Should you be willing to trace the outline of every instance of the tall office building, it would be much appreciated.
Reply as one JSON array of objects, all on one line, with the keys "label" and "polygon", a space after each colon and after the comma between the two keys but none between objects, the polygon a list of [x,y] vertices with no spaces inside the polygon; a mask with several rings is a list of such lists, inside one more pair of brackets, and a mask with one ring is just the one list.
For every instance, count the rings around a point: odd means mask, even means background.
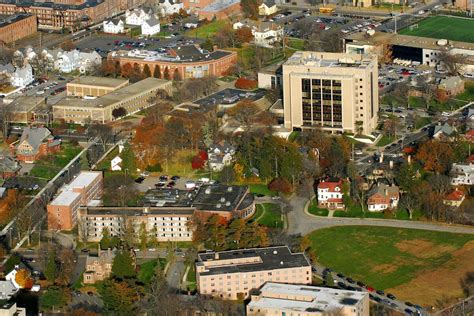
[{"label": "tall office building", "polygon": [[341,133],[345,132],[370,134],[376,127],[378,108],[378,65],[376,56],[339,53],[300,51],[295,53],[283,65],[284,126],[288,129],[299,129],[319,127],[334,133]]}]

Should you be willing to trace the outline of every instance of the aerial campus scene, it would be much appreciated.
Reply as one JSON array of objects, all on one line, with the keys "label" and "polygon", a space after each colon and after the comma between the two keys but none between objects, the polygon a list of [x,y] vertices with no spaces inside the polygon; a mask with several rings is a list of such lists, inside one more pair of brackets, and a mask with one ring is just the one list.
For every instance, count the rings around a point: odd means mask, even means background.
[{"label": "aerial campus scene", "polygon": [[409,315],[474,316],[474,2],[469,0],[135,0],[0,0],[0,316],[52,315],[113,315],[386,316]]}]

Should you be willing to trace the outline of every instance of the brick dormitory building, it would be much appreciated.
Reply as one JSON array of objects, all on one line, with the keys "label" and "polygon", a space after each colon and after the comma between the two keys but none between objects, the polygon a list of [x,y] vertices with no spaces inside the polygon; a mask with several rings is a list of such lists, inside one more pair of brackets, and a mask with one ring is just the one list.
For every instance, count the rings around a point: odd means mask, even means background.
[{"label": "brick dormitory building", "polygon": [[180,79],[201,78],[207,76],[215,76],[219,77],[224,75],[237,63],[237,52],[216,49],[211,52],[194,45],[187,45],[168,50],[166,53],[162,53],[154,51],[140,50],[125,51],[121,50],[115,52],[111,52],[108,57],[111,60],[119,62],[122,67],[127,63],[133,66],[137,64],[142,70],[147,64],[153,74],[156,67],[159,67],[162,78],[166,78],[166,72],[170,77],[167,79],[172,79],[177,71]]},{"label": "brick dormitory building", "polygon": [[10,15],[0,15],[0,43],[4,43],[6,44],[11,43],[36,33],[37,31],[37,20],[35,16],[29,14],[21,13]]},{"label": "brick dormitory building", "polygon": [[0,14],[11,15],[19,13],[26,13],[36,16],[38,23],[38,27],[50,29],[73,28],[78,28],[87,26],[101,21],[133,7],[143,4],[145,0],[66,0],[38,1],[30,0],[26,1],[8,0],[0,0]]}]

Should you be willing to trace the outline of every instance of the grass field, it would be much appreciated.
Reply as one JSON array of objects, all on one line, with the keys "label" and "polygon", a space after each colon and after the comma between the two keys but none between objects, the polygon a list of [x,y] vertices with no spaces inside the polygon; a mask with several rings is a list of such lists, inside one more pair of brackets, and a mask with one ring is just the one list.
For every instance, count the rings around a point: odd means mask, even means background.
[{"label": "grass field", "polygon": [[326,266],[378,289],[383,289],[394,294],[403,300],[409,300],[415,303],[425,305],[435,305],[438,300],[445,298],[452,300],[463,295],[460,281],[472,268],[472,259],[474,255],[474,235],[445,233],[419,230],[382,227],[358,226],[324,228],[309,234],[312,245],[310,251],[315,253],[319,262]]},{"label": "grass field", "polygon": [[429,37],[433,38],[444,39],[474,43],[474,32],[472,31],[474,28],[474,20],[471,20],[463,18],[440,16],[433,17],[430,17],[419,22],[417,28],[410,30],[408,27],[400,31],[400,34],[424,37]]},{"label": "grass field", "polygon": [[30,172],[30,176],[41,178],[48,180],[52,179],[61,169],[69,163],[71,159],[81,152],[82,148],[80,146],[71,144],[72,143],[64,142],[61,145],[61,150],[57,153],[43,157],[35,162],[34,166]]},{"label": "grass field", "polygon": [[263,204],[258,204],[256,214],[254,217],[258,224],[272,228],[283,228],[283,221],[281,218],[281,212],[279,204],[265,203]]},{"label": "grass field", "polygon": [[185,33],[186,36],[198,38],[207,38],[211,37],[220,30],[227,24],[228,24],[228,20],[223,19],[225,20],[217,20],[207,24],[201,26],[195,29],[190,30]]},{"label": "grass field", "polygon": [[254,194],[260,195],[271,196],[275,196],[278,194],[274,191],[270,190],[266,184],[249,184],[249,191]]},{"label": "grass field", "polygon": [[140,265],[140,270],[137,276],[138,280],[144,283],[145,284],[149,284],[154,274],[154,272],[155,268],[159,261],[159,263],[162,269],[164,269],[166,264],[166,260],[162,258],[158,259],[154,260],[148,261]]},{"label": "grass field", "polygon": [[318,205],[317,201],[315,198],[311,203],[308,208],[308,212],[311,214],[318,216],[324,216],[324,217],[328,216],[329,211],[325,208],[319,208]]}]

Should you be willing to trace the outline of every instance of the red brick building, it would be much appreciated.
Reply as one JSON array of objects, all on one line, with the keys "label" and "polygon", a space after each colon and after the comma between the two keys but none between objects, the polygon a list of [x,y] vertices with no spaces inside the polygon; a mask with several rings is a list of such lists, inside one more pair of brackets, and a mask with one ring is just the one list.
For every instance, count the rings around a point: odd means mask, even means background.
[{"label": "red brick building", "polygon": [[197,46],[192,45],[188,45],[169,50],[166,54],[162,54],[155,51],[133,50],[135,51],[119,51],[110,53],[108,58],[114,61],[118,61],[122,68],[128,63],[132,66],[138,64],[142,70],[147,63],[153,75],[156,66],[160,68],[161,77],[165,79],[173,79],[177,72],[180,79],[199,78],[207,76],[215,76],[219,77],[225,75],[231,67],[235,65],[237,61],[237,56],[236,52],[223,50],[216,50],[209,52],[201,49]]},{"label": "red brick building", "polygon": [[16,15],[0,16],[0,43],[9,43],[14,42],[23,38],[31,35],[37,32],[37,20],[35,16],[27,14],[14,14]]},{"label": "red brick building", "polygon": [[47,28],[60,29],[64,27],[76,29],[100,22],[127,9],[143,4],[145,0],[105,0],[101,1],[97,0],[55,0],[47,2],[45,1],[32,1],[0,0],[0,14],[5,14],[12,15],[18,13],[28,13],[36,16],[39,28]]},{"label": "red brick building", "polygon": [[34,163],[38,159],[42,157],[59,151],[61,142],[59,139],[55,139],[49,130],[43,127],[25,127],[20,139],[9,146],[13,156],[14,154],[17,160],[27,163]]}]

